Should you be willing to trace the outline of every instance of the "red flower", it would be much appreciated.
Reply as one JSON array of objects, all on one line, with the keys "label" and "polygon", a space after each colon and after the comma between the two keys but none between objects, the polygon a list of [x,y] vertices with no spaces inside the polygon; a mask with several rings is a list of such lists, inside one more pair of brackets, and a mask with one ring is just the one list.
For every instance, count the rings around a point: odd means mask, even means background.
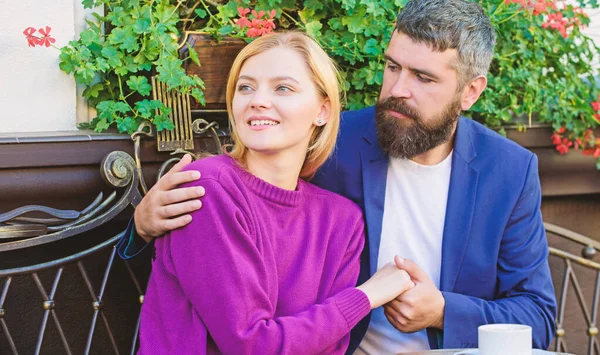
[{"label": "red flower", "polygon": [[591,103],[591,105],[594,111],[600,111],[600,101],[595,101]]},{"label": "red flower", "polygon": [[558,134],[556,133],[551,136],[552,142],[555,145],[557,145],[561,143],[562,137]]},{"label": "red flower", "polygon": [[556,133],[561,134],[565,133],[566,129],[565,127],[560,127],[556,132]]},{"label": "red flower", "polygon": [[49,48],[52,44],[56,42],[56,40],[50,36],[51,27],[46,25],[45,29],[41,28],[40,27],[39,31],[42,35],[43,36],[39,39],[39,43],[40,45],[44,45]]},{"label": "red flower", "polygon": [[242,17],[237,20],[236,20],[235,24],[242,29],[246,27],[250,27],[251,23],[246,17]]},{"label": "red flower", "polygon": [[248,30],[246,34],[249,38],[252,38],[257,37],[261,35],[260,30],[254,27]]},{"label": "red flower", "polygon": [[27,27],[23,32],[28,42],[28,46],[30,47],[34,47],[37,45],[41,44],[40,39],[37,37],[32,35],[36,32],[36,29],[32,27]]},{"label": "red flower", "polygon": [[569,151],[569,147],[570,147],[574,144],[566,138],[564,138],[560,144],[556,145],[556,150],[561,154],[565,154]]},{"label": "red flower", "polygon": [[249,12],[250,14],[250,9],[248,8],[239,7],[237,10],[240,17],[245,17]]},{"label": "red flower", "polygon": [[596,147],[595,153],[594,151],[593,157],[597,159],[598,158],[600,157],[600,147],[598,147],[597,149]]}]

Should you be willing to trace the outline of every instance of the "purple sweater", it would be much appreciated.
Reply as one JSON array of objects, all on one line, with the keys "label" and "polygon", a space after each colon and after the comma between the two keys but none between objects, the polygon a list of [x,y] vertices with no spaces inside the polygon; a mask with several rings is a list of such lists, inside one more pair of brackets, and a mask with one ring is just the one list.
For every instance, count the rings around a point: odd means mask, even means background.
[{"label": "purple sweater", "polygon": [[310,354],[319,353],[340,354],[345,352],[349,341],[349,332],[370,310],[369,299],[355,287],[359,271],[359,257],[364,243],[362,214],[359,207],[347,199],[300,180],[296,191],[285,190],[269,184],[238,167],[232,158],[223,155],[203,159],[189,165],[186,169],[202,171],[201,179],[189,185],[202,185],[206,190],[202,208],[193,214],[193,221],[185,227],[156,240],[156,255],[141,315],[140,354]]}]

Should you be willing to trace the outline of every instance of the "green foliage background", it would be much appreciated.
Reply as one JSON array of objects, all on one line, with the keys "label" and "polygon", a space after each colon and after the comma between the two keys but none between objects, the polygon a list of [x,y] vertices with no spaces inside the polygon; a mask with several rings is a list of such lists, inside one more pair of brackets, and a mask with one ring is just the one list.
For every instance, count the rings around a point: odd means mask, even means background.
[{"label": "green foliage background", "polygon": [[[226,35],[243,36],[243,32],[236,31],[237,8],[241,6],[259,10],[277,10],[276,23],[279,28],[302,28],[315,37],[338,64],[343,73],[347,100],[345,109],[356,109],[375,104],[383,76],[384,62],[383,53],[391,35],[397,13],[408,0],[244,0],[219,2],[210,0],[83,0],[85,7],[104,5],[106,16],[98,14],[80,38],[61,49],[60,66],[65,72],[74,74],[77,81],[88,86],[83,95],[98,109],[98,117],[90,126],[99,132],[115,124],[120,131],[132,132],[144,119],[153,122],[158,129],[170,128],[165,109],[160,102],[150,99],[149,75],[154,73],[172,88],[190,93],[202,103],[202,78],[187,76],[182,68],[183,59],[197,60],[192,52],[190,58],[179,58],[177,39],[182,30],[204,30],[219,38]],[[578,22],[569,29],[566,39],[556,30],[542,27],[548,15],[535,15],[531,9],[501,0],[478,0],[490,17],[497,34],[496,54],[488,77],[489,84],[482,97],[467,115],[501,131],[504,124],[516,124],[523,126],[533,120],[552,123],[555,129],[562,127],[580,137],[586,129],[598,126],[590,103],[598,98],[598,88],[594,80],[593,58],[600,52],[590,38],[582,34],[580,26],[589,24],[589,19],[578,13],[571,4],[561,10],[565,18]],[[581,0],[579,6],[591,8],[599,7],[596,0]]]}]

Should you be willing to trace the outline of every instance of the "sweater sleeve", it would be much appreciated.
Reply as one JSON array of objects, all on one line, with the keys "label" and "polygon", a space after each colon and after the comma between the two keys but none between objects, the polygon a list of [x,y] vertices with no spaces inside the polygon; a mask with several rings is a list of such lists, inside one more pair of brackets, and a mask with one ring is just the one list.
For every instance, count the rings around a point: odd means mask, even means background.
[{"label": "sweater sleeve", "polygon": [[167,237],[165,254],[170,254],[173,274],[177,277],[185,295],[205,325],[218,348],[222,353],[266,354],[319,353],[331,347],[347,335],[353,326],[369,312],[369,301],[365,294],[354,287],[350,273],[357,273],[353,270],[343,272],[344,287],[340,284],[336,292],[321,303],[313,305],[304,311],[291,316],[274,317],[276,306],[268,297],[269,291],[279,286],[268,284],[261,251],[254,235],[253,228],[241,206],[218,181],[210,179],[201,179],[207,193],[203,200],[203,208],[194,214],[192,223],[182,229],[174,231]]},{"label": "sweater sleeve", "polygon": [[[340,264],[335,280],[328,296],[331,297],[344,290],[350,287],[356,287],[361,266],[360,258],[364,245],[365,240],[364,231],[364,223],[361,212],[358,206],[352,206],[356,208],[356,216],[353,223],[354,227],[347,230],[351,231],[347,250]],[[347,333],[339,342],[332,347],[326,350],[325,353],[334,353],[338,350],[346,351],[350,340],[350,333]],[[365,297],[367,300],[364,308],[355,307],[355,312],[360,313],[363,319],[370,311],[370,304],[367,297]],[[341,238],[348,238],[348,235],[340,235]]]}]

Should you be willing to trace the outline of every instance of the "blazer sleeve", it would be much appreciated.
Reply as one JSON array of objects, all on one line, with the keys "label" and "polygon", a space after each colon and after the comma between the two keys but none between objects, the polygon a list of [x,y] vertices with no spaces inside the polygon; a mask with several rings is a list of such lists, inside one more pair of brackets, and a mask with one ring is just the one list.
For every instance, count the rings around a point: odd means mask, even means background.
[{"label": "blazer sleeve", "polygon": [[369,299],[349,281],[355,281],[345,273],[358,274],[353,268],[343,272],[344,285],[322,303],[316,304],[295,315],[280,317],[275,316],[276,305],[270,300],[268,290],[278,286],[268,284],[262,256],[254,234],[252,226],[241,206],[217,180],[205,179],[201,182],[208,192],[203,200],[203,208],[196,212],[191,223],[184,228],[171,232],[164,244],[168,250],[162,251],[160,255],[170,255],[170,263],[186,297],[202,320],[218,348],[222,353],[251,354],[278,354],[319,353],[343,340],[355,324],[370,311]]},{"label": "blazer sleeve", "polygon": [[516,323],[532,325],[533,348],[547,349],[552,341],[555,330],[556,301],[548,261],[549,250],[540,210],[541,200],[541,191],[538,173],[536,156],[532,155],[521,194],[507,224],[499,250],[496,299],[488,300],[450,292],[442,292],[446,302],[444,319],[443,348],[477,347],[477,327],[482,324],[495,323]]},{"label": "blazer sleeve", "polygon": [[121,259],[125,260],[129,260],[137,256],[148,247],[153,243],[148,243],[142,238],[138,235],[135,225],[133,216],[132,216],[125,230],[116,245],[117,253]]}]

